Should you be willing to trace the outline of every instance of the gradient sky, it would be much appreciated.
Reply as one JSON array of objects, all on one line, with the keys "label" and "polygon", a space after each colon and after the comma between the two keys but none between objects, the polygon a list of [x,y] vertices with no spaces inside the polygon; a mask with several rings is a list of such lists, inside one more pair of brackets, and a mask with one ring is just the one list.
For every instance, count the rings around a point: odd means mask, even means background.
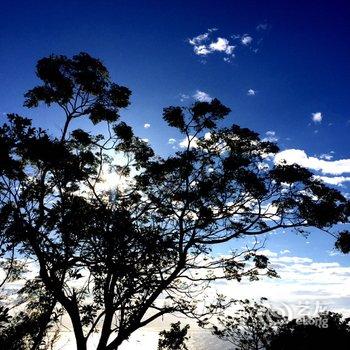
[{"label": "gradient sky", "polygon": [[[159,153],[168,154],[181,141],[173,129],[169,129],[161,119],[162,108],[170,105],[189,104],[196,98],[208,99],[215,96],[231,108],[232,112],[227,122],[252,128],[265,137],[276,140],[287,156],[309,167],[334,184],[345,194],[350,193],[350,25],[350,2],[346,0],[318,1],[192,1],[28,1],[12,1],[2,0],[0,6],[0,119],[4,120],[4,113],[15,112],[33,118],[34,122],[57,131],[61,125],[59,113],[42,108],[30,111],[23,108],[23,93],[37,83],[33,68],[37,60],[52,53],[70,56],[81,51],[85,51],[102,60],[110,71],[113,80],[130,88],[133,92],[131,106],[123,115],[125,121],[131,124],[139,136],[147,138]],[[316,262],[338,264],[339,269],[349,267],[349,256],[341,256],[332,251],[333,239],[316,232],[307,239],[291,234],[271,235],[267,248],[281,256],[304,257]],[[340,280],[350,275],[350,270],[343,270]],[[176,139],[175,144],[168,144],[171,138]]]}]

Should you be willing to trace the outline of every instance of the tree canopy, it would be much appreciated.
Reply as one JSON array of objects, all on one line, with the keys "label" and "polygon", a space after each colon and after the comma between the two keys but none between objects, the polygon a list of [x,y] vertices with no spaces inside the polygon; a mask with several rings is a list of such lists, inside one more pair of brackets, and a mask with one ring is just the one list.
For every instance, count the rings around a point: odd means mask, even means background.
[{"label": "tree canopy", "polygon": [[280,328],[287,323],[287,318],[264,304],[267,299],[263,298],[258,302],[247,300],[236,301],[234,305],[239,305],[238,309],[233,311],[233,315],[220,315],[217,320],[217,324],[213,324],[213,334],[223,340],[232,344],[236,350],[265,350],[269,349],[270,343],[276,336]]},{"label": "tree canopy", "polygon": [[227,315],[218,317],[216,324],[213,324],[213,334],[233,345],[235,350],[312,350],[347,349],[350,338],[350,318],[344,318],[341,314],[329,311],[321,312],[314,316],[304,316],[290,320],[265,304],[267,298],[262,298],[259,302],[247,300],[243,300],[235,302],[241,306]]},{"label": "tree canopy", "polygon": [[[34,126],[30,119],[14,114],[8,114],[8,121],[0,129],[0,209],[1,255],[8,268],[8,277],[16,277],[15,260],[20,262],[31,261],[37,266],[38,277],[27,282],[31,297],[37,300],[42,293],[48,301],[37,334],[31,338],[29,348],[37,349],[47,329],[60,312],[67,314],[72,324],[78,349],[85,350],[87,341],[93,332],[100,331],[98,350],[115,349],[135,331],[167,313],[180,313],[203,322],[225,305],[222,296],[199,310],[195,296],[204,291],[210,282],[222,278],[240,280],[245,276],[255,281],[260,275],[277,276],[266,257],[258,252],[257,247],[218,257],[211,254],[213,246],[241,237],[261,235],[282,228],[303,231],[311,227],[329,231],[334,224],[348,222],[349,202],[340,192],[325,185],[309,171],[297,165],[275,164],[270,160],[279,150],[275,143],[261,140],[257,133],[237,125],[221,126],[231,110],[216,99],[209,102],[196,102],[188,107],[171,106],[163,110],[163,120],[183,135],[185,147],[167,157],[158,157],[148,143],[135,136],[131,127],[120,119],[120,111],[129,105],[130,90],[111,81],[108,71],[101,61],[81,52],[72,58],[54,55],[41,59],[37,65],[37,76],[43,83],[25,93],[25,106],[32,108],[42,103],[60,108],[64,117],[60,134]],[[106,127],[104,134],[97,134],[78,121],[86,119]],[[108,189],[103,182],[108,171],[121,181],[116,188]]]},{"label": "tree canopy", "polygon": [[336,349],[343,350],[347,349],[350,339],[350,318],[344,318],[340,313],[328,312],[321,313],[314,317],[305,317],[301,320],[295,319],[286,323],[279,328],[277,333],[271,340],[268,350],[290,350],[294,349],[307,350],[319,350]]}]

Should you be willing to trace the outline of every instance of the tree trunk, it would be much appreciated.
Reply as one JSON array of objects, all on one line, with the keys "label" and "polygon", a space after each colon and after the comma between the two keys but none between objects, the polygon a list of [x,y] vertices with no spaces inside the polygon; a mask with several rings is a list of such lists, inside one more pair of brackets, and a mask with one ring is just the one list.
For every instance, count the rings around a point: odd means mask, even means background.
[{"label": "tree trunk", "polygon": [[86,338],[78,336],[77,335],[76,333],[75,335],[77,350],[87,350]]},{"label": "tree trunk", "polygon": [[112,343],[111,343],[104,349],[102,350],[117,350],[119,347],[124,341],[125,340],[129,338],[125,336],[125,337],[118,335],[119,336],[115,339],[114,339]]},{"label": "tree trunk", "polygon": [[107,312],[104,319],[103,326],[101,332],[101,334],[98,345],[97,350],[105,350],[107,346],[108,341],[111,333],[110,328],[112,322],[113,316],[113,312]]},{"label": "tree trunk", "polygon": [[77,348],[77,350],[86,350],[87,348],[87,339],[85,338],[79,314],[75,309],[74,306],[78,307],[73,304],[73,310],[69,310],[69,311],[66,309],[71,319],[71,320],[73,327],[76,342]]}]

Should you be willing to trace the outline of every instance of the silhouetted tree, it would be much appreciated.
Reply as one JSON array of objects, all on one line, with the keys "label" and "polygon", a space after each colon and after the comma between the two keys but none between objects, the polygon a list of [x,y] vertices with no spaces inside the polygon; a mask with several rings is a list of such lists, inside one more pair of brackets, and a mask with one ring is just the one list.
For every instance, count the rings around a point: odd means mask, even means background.
[{"label": "silhouetted tree", "polygon": [[267,299],[262,298],[260,303],[247,300],[237,301],[236,303],[241,307],[234,311],[234,316],[220,316],[217,320],[217,325],[213,325],[213,334],[217,336],[221,339],[231,343],[234,347],[235,350],[263,350],[268,349],[271,341],[278,331],[280,327],[286,323],[287,319],[271,308],[261,303]]},{"label": "silhouetted tree", "polygon": [[[36,73],[43,83],[26,93],[25,106],[32,108],[42,103],[58,107],[63,111],[64,119],[61,135],[52,135],[47,131],[33,126],[30,120],[15,114],[8,115],[8,122],[0,128],[0,217],[1,247],[4,258],[14,250],[17,257],[34,259],[38,266],[40,280],[53,304],[50,322],[57,308],[62,307],[71,320],[78,349],[85,350],[87,341],[93,332],[100,330],[99,350],[115,349],[137,329],[168,313],[178,312],[205,322],[205,317],[219,310],[225,303],[221,297],[201,312],[197,308],[194,296],[203,291],[210,281],[223,278],[240,280],[244,275],[254,280],[261,274],[275,276],[276,272],[270,268],[267,257],[258,253],[256,248],[233,252],[231,256],[210,257],[212,246],[242,237],[260,235],[278,229],[292,228],[301,231],[311,226],[328,231],[333,224],[348,221],[349,203],[337,190],[328,188],[307,170],[295,165],[272,165],[268,157],[279,151],[274,143],[261,141],[257,133],[235,125],[219,128],[218,123],[231,112],[215,98],[210,102],[197,102],[189,107],[164,108],[163,119],[183,135],[185,148],[166,158],[156,157],[148,144],[136,137],[126,122],[120,122],[119,111],[129,105],[130,89],[111,82],[107,69],[101,62],[85,53],[80,53],[71,59],[64,56],[52,56],[39,60]],[[116,176],[126,177],[128,181],[109,191],[101,183],[109,170]],[[94,124],[104,122],[108,128],[103,136],[88,131],[87,118]],[[80,119],[80,129],[73,125]],[[165,301],[159,302],[160,295]]]},{"label": "silhouetted tree", "polygon": [[164,330],[159,333],[158,350],[188,350],[186,342],[189,338],[187,335],[190,325],[185,325],[182,329],[180,321],[176,322],[177,323],[172,323],[169,331]]},{"label": "silhouetted tree", "polygon": [[345,230],[336,235],[337,240],[336,238],[335,246],[338,250],[345,254],[348,254],[350,251],[350,232]]},{"label": "silhouetted tree", "polygon": [[350,319],[348,318],[344,319],[340,313],[324,312],[315,317],[305,317],[302,319],[293,320],[285,324],[279,329],[277,334],[273,337],[268,350],[325,350],[334,349],[345,350],[349,348],[350,338]]},{"label": "silhouetted tree", "polygon": [[15,310],[15,306],[20,306],[20,311],[12,315],[10,309],[4,306],[0,306],[0,340],[1,348],[11,350],[45,349],[49,349],[49,340],[44,338],[48,330],[52,330],[54,323],[58,323],[61,313],[58,309],[53,312],[56,302],[46,290],[39,278],[27,281],[23,288],[18,291],[19,299],[16,304],[11,308]]},{"label": "silhouetted tree", "polygon": [[[270,307],[260,303],[245,300],[239,302],[243,308],[234,311],[234,316],[219,317],[217,325],[214,325],[213,334],[226,341],[231,342],[234,350],[324,350],[335,349],[344,350],[348,348],[350,337],[350,318],[344,319],[341,314],[332,312],[323,312],[313,317],[306,316],[289,321],[284,317]],[[262,301],[267,300],[263,297]]]}]

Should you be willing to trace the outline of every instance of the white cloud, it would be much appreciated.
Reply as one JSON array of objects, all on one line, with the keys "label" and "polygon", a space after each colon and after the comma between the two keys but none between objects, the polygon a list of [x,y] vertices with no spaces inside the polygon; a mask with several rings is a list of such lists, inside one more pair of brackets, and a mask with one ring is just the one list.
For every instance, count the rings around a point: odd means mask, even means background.
[{"label": "white cloud", "polygon": [[148,129],[148,127],[149,129],[151,125],[149,123],[145,123],[144,126],[144,128]]},{"label": "white cloud", "polygon": [[229,63],[229,57],[234,57],[234,52],[235,46],[230,44],[229,40],[223,37],[219,37],[212,39],[213,33],[218,29],[212,28],[205,33],[199,35],[190,39],[188,39],[188,43],[192,46],[195,54],[203,57],[216,52],[224,54],[226,59],[224,61]]},{"label": "white cloud", "polygon": [[281,255],[286,254],[292,253],[291,252],[291,251],[287,249],[283,250],[281,250],[280,253]]},{"label": "white cloud", "polygon": [[270,258],[273,257],[277,257],[278,255],[277,253],[272,251],[268,249],[262,249],[258,251],[260,255],[261,254],[264,255]]},{"label": "white cloud", "polygon": [[204,45],[194,46],[194,51],[196,55],[205,56],[212,52]]},{"label": "white cloud", "polygon": [[310,258],[306,257],[284,256],[276,259],[272,259],[271,261],[276,263],[280,263],[281,262],[289,264],[289,263],[298,264],[311,263],[314,261]]},{"label": "white cloud", "polygon": [[229,45],[229,41],[225,38],[218,37],[216,41],[217,42],[212,42],[209,46],[210,50],[213,51],[217,51],[226,53],[228,55],[232,54],[234,47],[235,46]]},{"label": "white cloud", "polygon": [[169,138],[168,140],[168,144],[173,145],[176,143],[176,139],[174,138]]},{"label": "white cloud", "polygon": [[321,159],[314,157],[309,157],[304,150],[294,149],[288,149],[275,154],[275,162],[276,164],[280,163],[284,161],[288,164],[293,164],[295,163],[307,168],[317,171],[319,171],[323,174],[340,175],[346,173],[350,173],[350,159],[342,159],[333,161],[329,161]]},{"label": "white cloud", "polygon": [[212,97],[207,93],[199,90],[197,90],[195,94],[193,96],[194,99],[201,102],[210,102],[212,101]]},{"label": "white cloud", "polygon": [[198,142],[198,138],[191,135],[189,135],[189,140],[187,137],[182,140],[179,144],[180,147],[183,148],[187,148],[189,144],[190,146],[190,148],[196,148],[198,147],[197,140]]},{"label": "white cloud", "polygon": [[321,112],[314,112],[316,113],[312,113],[312,120],[314,123],[318,123],[322,122],[323,117]]},{"label": "white cloud", "polygon": [[247,95],[249,96],[253,96],[256,95],[256,90],[252,89],[250,89],[247,91]]},{"label": "white cloud", "polygon": [[[253,36],[247,33],[243,34],[223,35],[217,35],[216,31],[219,30],[216,28],[212,28],[203,33],[186,40],[192,46],[194,53],[202,58],[200,61],[204,64],[206,61],[207,56],[215,53],[223,55],[223,61],[229,63],[234,56],[235,58],[235,51],[236,47],[244,46],[249,47],[251,51],[256,53],[260,44],[262,40],[261,38],[253,39]],[[267,24],[260,24],[255,28],[259,31],[265,30],[268,28]],[[252,44],[256,43],[256,45]]]},{"label": "white cloud", "polygon": [[244,34],[241,39],[241,43],[246,46],[247,46],[252,43],[253,39],[252,37],[247,34]]},{"label": "white cloud", "polygon": [[[227,62],[231,62],[231,60],[235,55],[234,51],[239,44],[251,48],[251,51],[256,53],[259,49],[257,47],[253,47],[255,40],[250,34],[234,34],[229,36],[216,36],[217,27],[216,28],[208,29],[206,33],[201,34],[186,40],[193,48],[194,53],[199,56],[203,58],[200,62],[204,63],[206,62],[204,58],[211,54],[215,53],[219,53],[224,55],[223,61]],[[262,31],[268,29],[268,24],[260,24],[256,27],[257,31]],[[260,44],[262,39],[257,38],[255,46]]]}]

